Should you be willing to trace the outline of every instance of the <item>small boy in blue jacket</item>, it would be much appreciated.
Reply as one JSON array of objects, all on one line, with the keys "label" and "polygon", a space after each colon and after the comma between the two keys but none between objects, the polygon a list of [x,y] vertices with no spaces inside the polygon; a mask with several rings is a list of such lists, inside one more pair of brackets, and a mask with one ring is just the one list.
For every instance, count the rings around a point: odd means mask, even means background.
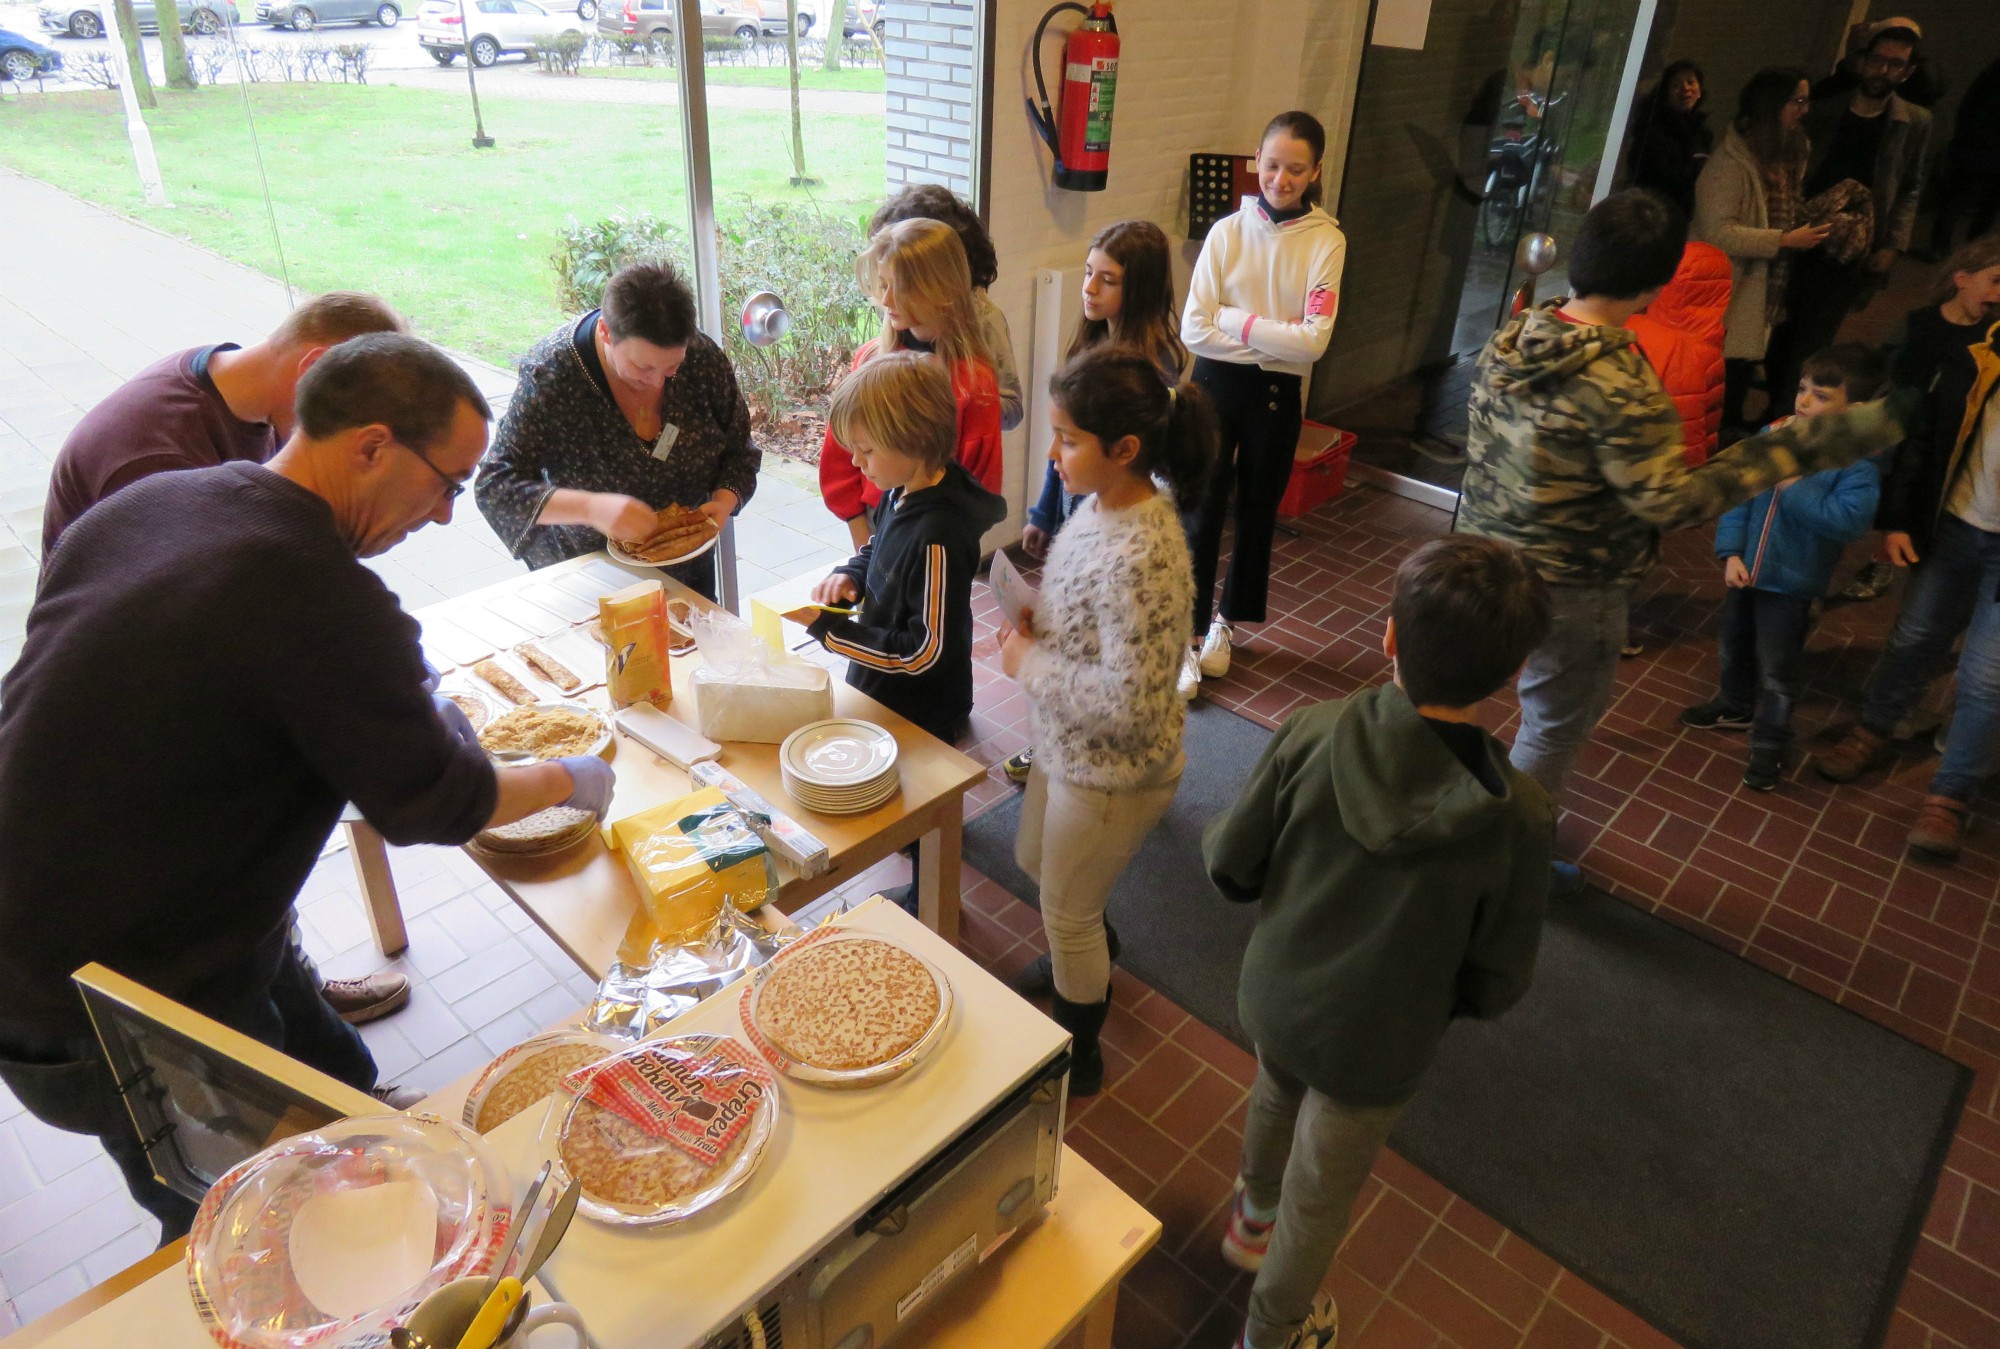
[{"label": "small boy in blue jacket", "polygon": [[[1790,722],[1800,683],[1798,670],[1815,603],[1826,590],[1845,545],[1870,532],[1880,497],[1880,468],[1871,457],[1849,466],[1789,479],[1723,515],[1717,522],[1715,552],[1724,562],[1727,588],[1720,621],[1721,687],[1717,696],[1680,714],[1681,723],[1694,728],[1750,730],[1750,752],[1742,783],[1756,791],[1773,791],[1781,781],[1791,734]],[[1803,366],[1793,415],[1802,418],[1834,413],[1876,397],[1886,379],[1886,363],[1878,351],[1850,342],[1816,352]]]}]

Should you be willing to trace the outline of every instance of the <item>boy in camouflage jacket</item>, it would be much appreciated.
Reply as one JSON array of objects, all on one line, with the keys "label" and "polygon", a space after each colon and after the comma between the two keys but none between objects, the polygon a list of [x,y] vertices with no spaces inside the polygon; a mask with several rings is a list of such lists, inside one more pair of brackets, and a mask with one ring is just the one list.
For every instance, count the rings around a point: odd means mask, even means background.
[{"label": "boy in camouflage jacket", "polygon": [[[1456,529],[1505,540],[1523,549],[1552,590],[1556,617],[1550,637],[1530,656],[1518,684],[1523,719],[1509,758],[1557,800],[1569,766],[1611,701],[1630,592],[1656,558],[1660,531],[1700,524],[1788,478],[1845,465],[1899,441],[1904,420],[1883,401],[1781,427],[1738,443],[1695,469],[1685,464],[1681,418],[1624,324],[1671,280],[1685,243],[1686,226],[1671,206],[1646,191],[1613,194],[1590,211],[1573,246],[1569,273],[1575,296],[1523,312],[1496,333],[1481,352],[1471,394],[1468,457]],[[1559,863],[1559,884],[1574,882],[1574,871]]]}]

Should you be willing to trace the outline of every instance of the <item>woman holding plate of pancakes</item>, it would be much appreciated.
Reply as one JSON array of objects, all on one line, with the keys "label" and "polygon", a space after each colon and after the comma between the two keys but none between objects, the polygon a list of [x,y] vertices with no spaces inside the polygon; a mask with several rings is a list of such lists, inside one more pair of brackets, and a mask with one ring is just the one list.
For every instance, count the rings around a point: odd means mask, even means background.
[{"label": "woman holding plate of pancakes", "polygon": [[[671,266],[643,262],[622,268],[607,285],[601,307],[565,323],[535,345],[519,363],[519,384],[473,488],[480,511],[513,554],[537,568],[617,543],[632,556],[654,559],[681,556],[709,541],[755,491],[761,454],[751,441],[748,408],[722,349],[696,329],[693,292]],[[713,550],[663,570],[707,597],[717,597]]]}]

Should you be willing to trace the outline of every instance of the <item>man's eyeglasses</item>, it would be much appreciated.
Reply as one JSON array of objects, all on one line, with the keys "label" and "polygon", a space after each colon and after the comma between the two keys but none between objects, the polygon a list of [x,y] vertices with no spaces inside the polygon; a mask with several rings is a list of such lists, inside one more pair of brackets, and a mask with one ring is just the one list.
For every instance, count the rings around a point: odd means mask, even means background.
[{"label": "man's eyeglasses", "polygon": [[394,441],[399,447],[403,448],[424,464],[445,487],[448,501],[455,501],[466,491],[466,485],[444,473],[424,454],[398,441]]}]

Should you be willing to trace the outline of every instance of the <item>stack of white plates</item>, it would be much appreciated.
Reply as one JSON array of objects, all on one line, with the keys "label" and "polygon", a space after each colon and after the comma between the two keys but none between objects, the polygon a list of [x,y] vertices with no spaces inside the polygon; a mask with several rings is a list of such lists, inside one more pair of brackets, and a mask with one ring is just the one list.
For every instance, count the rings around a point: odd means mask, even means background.
[{"label": "stack of white plates", "polygon": [[856,814],[873,810],[894,795],[900,785],[897,764],[899,748],[893,736],[882,727],[860,720],[837,718],[809,723],[790,734],[780,746],[779,761],[786,789],[795,800],[813,812],[833,815]]}]

